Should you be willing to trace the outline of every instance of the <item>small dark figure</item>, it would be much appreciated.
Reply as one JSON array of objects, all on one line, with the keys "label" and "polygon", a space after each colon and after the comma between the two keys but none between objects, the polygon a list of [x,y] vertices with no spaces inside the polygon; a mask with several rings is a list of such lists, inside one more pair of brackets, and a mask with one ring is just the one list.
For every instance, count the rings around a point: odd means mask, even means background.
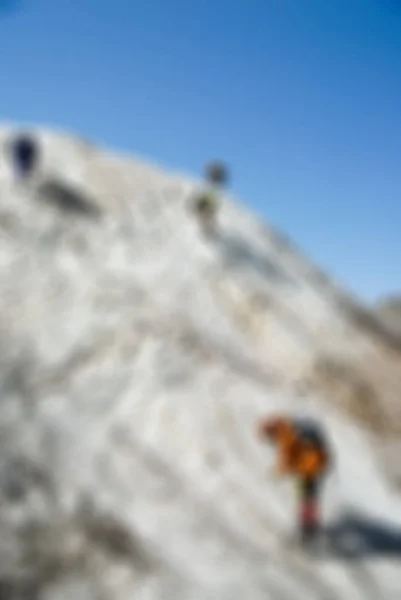
[{"label": "small dark figure", "polygon": [[20,135],[10,143],[10,152],[14,170],[17,175],[18,176],[23,179],[27,179],[32,174],[36,167],[39,159],[39,150],[38,145],[34,138],[26,135]]},{"label": "small dark figure", "polygon": [[207,165],[205,171],[205,178],[208,182],[214,186],[225,186],[228,182],[228,171],[224,164],[220,162],[215,161]]},{"label": "small dark figure", "polygon": [[194,209],[198,216],[206,222],[207,221],[209,222],[213,219],[217,209],[217,202],[218,204],[217,194],[212,191],[214,190],[207,190],[197,196],[195,205]]},{"label": "small dark figure", "polygon": [[320,498],[324,479],[332,464],[331,454],[326,437],[321,425],[312,420],[299,421],[286,417],[277,416],[263,421],[259,425],[259,432],[262,438],[273,443],[277,449],[279,461],[278,474],[291,476],[296,480],[299,494],[299,508],[298,523],[301,542],[306,543],[313,541],[321,530],[320,507]]},{"label": "small dark figure", "polygon": [[220,203],[220,197],[222,193],[222,189],[227,182],[228,178],[227,170],[223,163],[216,161],[208,164],[205,168],[205,184],[201,190],[193,197],[193,209],[200,222],[203,232],[208,237],[213,237],[216,233],[216,217]]},{"label": "small dark figure", "polygon": [[212,186],[201,191],[194,197],[193,204],[193,209],[199,222],[204,235],[208,238],[213,238],[216,234],[216,216],[219,206],[219,196],[217,191]]}]

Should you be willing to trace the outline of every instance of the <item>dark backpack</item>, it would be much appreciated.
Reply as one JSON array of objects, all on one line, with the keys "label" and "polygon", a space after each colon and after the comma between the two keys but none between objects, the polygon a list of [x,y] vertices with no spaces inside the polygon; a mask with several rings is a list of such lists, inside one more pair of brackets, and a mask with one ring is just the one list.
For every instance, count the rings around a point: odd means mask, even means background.
[{"label": "dark backpack", "polygon": [[318,448],[327,455],[329,467],[332,463],[332,455],[328,440],[322,427],[318,422],[312,419],[296,419],[294,422],[294,426],[301,440]]}]

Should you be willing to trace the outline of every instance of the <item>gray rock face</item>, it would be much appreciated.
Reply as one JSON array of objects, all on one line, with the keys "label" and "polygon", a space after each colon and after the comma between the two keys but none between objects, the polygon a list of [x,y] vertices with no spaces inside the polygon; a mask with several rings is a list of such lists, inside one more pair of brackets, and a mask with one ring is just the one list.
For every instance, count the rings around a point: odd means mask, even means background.
[{"label": "gray rock face", "polygon": [[[100,151],[66,135],[40,131],[44,161],[34,181],[25,185],[13,179],[4,153],[0,173],[0,598],[39,600],[151,600],[341,598],[396,600],[401,592],[401,578],[394,550],[401,521],[400,500],[378,468],[374,440],[347,416],[347,402],[324,402],[315,367],[320,357],[366,366],[374,385],[385,380],[391,392],[397,384],[399,354],[390,343],[355,324],[343,304],[347,297],[273,233],[225,198],[218,216],[218,233],[214,239],[205,239],[186,204],[195,184],[134,161]],[[332,553],[319,562],[285,546],[282,541],[293,524],[293,494],[287,484],[276,482],[268,473],[273,456],[254,437],[257,418],[276,409],[319,416],[329,428],[338,457],[339,473],[330,480],[325,500],[326,517],[333,523],[344,506],[389,519],[392,536],[381,564],[375,564],[376,547],[367,527],[362,528],[366,550],[363,561],[347,562]],[[390,392],[370,402],[386,424],[398,420]],[[12,132],[5,128],[1,138],[4,143]]]},{"label": "gray rock face", "polygon": [[397,295],[386,298],[379,302],[376,308],[377,312],[381,317],[388,325],[388,327],[399,333],[401,336],[401,296]]}]

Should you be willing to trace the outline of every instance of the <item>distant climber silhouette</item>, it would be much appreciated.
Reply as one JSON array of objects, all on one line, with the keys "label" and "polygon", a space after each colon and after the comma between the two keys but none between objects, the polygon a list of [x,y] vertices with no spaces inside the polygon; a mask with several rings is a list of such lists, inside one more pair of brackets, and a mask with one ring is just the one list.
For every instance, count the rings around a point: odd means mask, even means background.
[{"label": "distant climber silhouette", "polygon": [[205,170],[205,178],[210,184],[219,186],[223,186],[228,184],[229,176],[227,167],[221,162],[217,161],[214,161],[207,164]]},{"label": "distant climber silhouette", "polygon": [[196,194],[194,201],[193,209],[197,217],[200,221],[203,230],[205,234],[210,235],[215,232],[214,226],[219,205],[220,195],[228,180],[228,171],[224,164],[220,162],[215,161],[206,165],[205,172],[205,184],[202,190]]},{"label": "distant climber silhouette", "polygon": [[312,419],[299,420],[284,416],[278,415],[271,418],[262,420],[258,426],[258,431],[262,440],[267,440],[274,444],[278,452],[278,463],[277,474],[291,476],[297,481],[299,496],[299,507],[298,522],[300,541],[304,543],[308,543],[316,539],[321,530],[321,524],[319,504],[323,480],[332,466],[332,458],[326,435],[321,425]]},{"label": "distant climber silhouette", "polygon": [[38,143],[33,136],[23,135],[18,135],[10,142],[10,153],[13,170],[16,176],[22,179],[27,179],[33,174],[37,167],[39,160],[39,147]]}]

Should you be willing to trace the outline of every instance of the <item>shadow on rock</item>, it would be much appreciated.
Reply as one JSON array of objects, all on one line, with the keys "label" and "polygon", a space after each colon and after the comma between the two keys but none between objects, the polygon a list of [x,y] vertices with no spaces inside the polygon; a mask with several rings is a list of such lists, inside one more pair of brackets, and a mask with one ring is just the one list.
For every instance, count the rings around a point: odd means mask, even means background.
[{"label": "shadow on rock", "polygon": [[332,548],[335,553],[349,559],[356,559],[380,557],[401,557],[401,528],[384,521],[379,521],[375,519],[361,514],[351,513],[347,513],[336,522],[326,529],[326,534]]},{"label": "shadow on rock", "polygon": [[239,236],[233,236],[220,234],[219,238],[226,267],[233,269],[238,268],[243,268],[253,271],[258,274],[274,283],[290,285],[294,285],[293,280],[269,258],[254,248]]},{"label": "shadow on rock", "polygon": [[37,191],[38,199],[54,205],[64,212],[79,214],[86,217],[96,218],[100,216],[101,212],[99,208],[91,198],[86,195],[83,191],[68,184],[66,182],[54,179],[48,179],[39,185]]}]

